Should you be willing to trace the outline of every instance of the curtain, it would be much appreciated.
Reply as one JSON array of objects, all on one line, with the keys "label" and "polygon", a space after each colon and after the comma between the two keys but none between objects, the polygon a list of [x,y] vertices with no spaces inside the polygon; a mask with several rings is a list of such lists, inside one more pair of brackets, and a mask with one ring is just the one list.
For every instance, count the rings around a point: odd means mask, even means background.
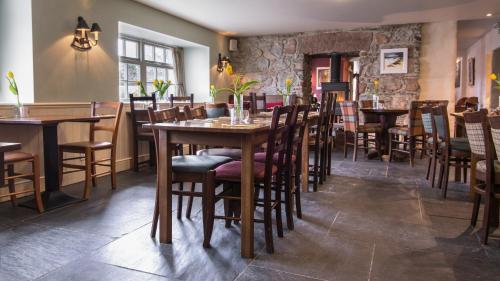
[{"label": "curtain", "polygon": [[177,91],[176,95],[179,96],[184,96],[186,95],[185,91],[184,82],[184,71],[183,52],[183,48],[174,48],[175,71],[176,75],[177,83]]}]

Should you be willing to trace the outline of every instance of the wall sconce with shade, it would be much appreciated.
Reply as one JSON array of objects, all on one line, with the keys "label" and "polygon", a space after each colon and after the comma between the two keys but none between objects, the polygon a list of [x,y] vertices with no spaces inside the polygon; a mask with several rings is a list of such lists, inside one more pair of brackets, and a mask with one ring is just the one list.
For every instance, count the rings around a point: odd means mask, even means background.
[{"label": "wall sconce with shade", "polygon": [[[98,44],[99,35],[102,31],[100,27],[97,23],[93,23],[90,29],[87,23],[83,17],[79,16],[77,26],[74,33],[74,38],[71,47],[79,51],[89,51],[90,49]],[[92,35],[93,39],[90,38],[89,33]]]},{"label": "wall sconce with shade", "polygon": [[225,56],[226,57],[222,57],[221,53],[219,53],[217,67],[217,71],[221,73],[222,72],[223,72],[225,68],[226,68],[229,63],[230,65],[230,61],[229,57]]}]

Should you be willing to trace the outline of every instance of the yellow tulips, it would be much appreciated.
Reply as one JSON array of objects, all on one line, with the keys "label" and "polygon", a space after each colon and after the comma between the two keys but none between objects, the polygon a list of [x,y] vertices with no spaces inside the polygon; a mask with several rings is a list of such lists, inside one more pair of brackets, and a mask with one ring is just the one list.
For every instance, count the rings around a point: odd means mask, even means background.
[{"label": "yellow tulips", "polygon": [[153,81],[153,86],[157,87],[158,86],[160,82],[156,79]]},{"label": "yellow tulips", "polygon": [[228,64],[226,67],[226,71],[228,75],[233,75],[233,68],[231,64]]},{"label": "yellow tulips", "polygon": [[492,72],[489,76],[490,79],[494,81],[494,82],[498,85],[494,87],[495,89],[500,90],[500,80],[497,74],[493,73]]},{"label": "yellow tulips", "polygon": [[490,79],[493,80],[497,80],[497,75],[495,73],[491,73],[489,76]]},{"label": "yellow tulips", "polygon": [[12,71],[9,71],[6,76],[6,78],[9,83],[9,90],[12,94],[16,96],[17,100],[17,104],[19,108],[22,105],[20,101],[19,93],[17,84],[15,80],[14,75]]},{"label": "yellow tulips", "polygon": [[7,73],[7,77],[11,79],[14,79],[14,75],[12,71],[10,71]]}]

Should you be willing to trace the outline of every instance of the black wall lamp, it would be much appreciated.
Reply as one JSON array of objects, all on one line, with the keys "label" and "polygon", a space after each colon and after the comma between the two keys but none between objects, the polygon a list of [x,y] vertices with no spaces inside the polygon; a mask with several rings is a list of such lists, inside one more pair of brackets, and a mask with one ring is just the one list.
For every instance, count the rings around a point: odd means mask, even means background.
[{"label": "black wall lamp", "polygon": [[226,57],[222,57],[221,53],[219,53],[217,68],[218,73],[219,72],[223,72],[227,65],[230,64],[230,60],[229,57],[225,56]]},{"label": "black wall lamp", "polygon": [[[97,23],[93,23],[90,29],[87,23],[83,17],[79,16],[77,26],[75,30],[74,37],[71,47],[79,51],[88,51],[93,47],[97,45],[99,39],[99,35],[102,31],[100,27]],[[89,33],[93,35],[93,39],[89,38]]]}]

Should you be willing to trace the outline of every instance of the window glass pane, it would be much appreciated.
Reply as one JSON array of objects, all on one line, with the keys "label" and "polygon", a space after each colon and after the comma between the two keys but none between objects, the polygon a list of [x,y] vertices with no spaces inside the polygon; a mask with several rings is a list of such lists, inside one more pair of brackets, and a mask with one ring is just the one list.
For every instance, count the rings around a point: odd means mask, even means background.
[{"label": "window glass pane", "polygon": [[138,58],[138,42],[133,41],[125,40],[125,56],[127,57],[134,58]]},{"label": "window glass pane", "polygon": [[171,80],[173,84],[177,84],[175,73],[174,69],[168,69],[167,72],[167,78],[168,76],[167,80]]},{"label": "window glass pane", "polygon": [[150,61],[154,61],[154,59],[153,46],[144,44],[144,59]]},{"label": "window glass pane", "polygon": [[156,68],[154,67],[147,66],[146,69],[146,81],[149,82],[153,82],[156,78]]},{"label": "window glass pane", "polygon": [[120,82],[119,87],[119,95],[121,100],[126,99],[128,98],[127,87],[127,86],[126,82]]},{"label": "window glass pane", "polygon": [[122,39],[118,39],[118,54],[119,56],[123,56],[124,55],[123,48],[123,41]]},{"label": "window glass pane", "polygon": [[155,91],[154,87],[152,83],[147,83],[147,85],[146,90],[148,94],[150,94],[154,92]]},{"label": "window glass pane", "polygon": [[127,67],[128,79],[126,80],[131,81],[136,81],[140,80],[140,66],[135,64],[128,64]]},{"label": "window glass pane", "polygon": [[171,95],[171,94],[175,96],[177,96],[177,90],[178,86],[176,85],[172,85],[168,88],[167,93],[167,95]]},{"label": "window glass pane", "polygon": [[160,62],[164,63],[165,61],[165,49],[160,47],[155,47],[155,60],[156,62]]},{"label": "window glass pane", "polygon": [[136,83],[134,82],[128,82],[128,94],[133,94],[137,96],[141,95],[140,94],[138,91],[138,87]]},{"label": "window glass pane", "polygon": [[172,66],[173,62],[173,49],[168,48],[167,50],[166,48],[166,62],[167,64],[171,64]]},{"label": "window glass pane", "polygon": [[127,76],[126,65],[125,63],[120,63],[119,66],[119,80],[127,80]]},{"label": "window glass pane", "polygon": [[157,79],[160,80],[166,81],[168,80],[166,74],[166,69],[164,68],[158,68],[156,69],[157,73]]}]

